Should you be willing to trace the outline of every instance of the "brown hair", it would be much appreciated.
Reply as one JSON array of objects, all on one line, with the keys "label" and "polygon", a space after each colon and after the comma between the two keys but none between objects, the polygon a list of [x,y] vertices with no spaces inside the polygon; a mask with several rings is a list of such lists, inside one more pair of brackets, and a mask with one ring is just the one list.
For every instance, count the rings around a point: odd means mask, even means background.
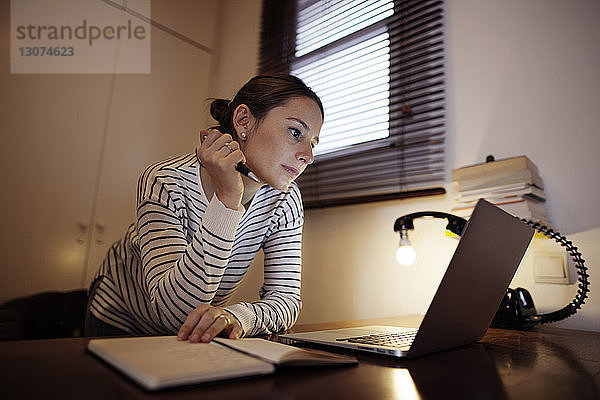
[{"label": "brown hair", "polygon": [[233,114],[236,108],[241,104],[247,105],[254,117],[260,121],[264,118],[269,111],[274,108],[283,104],[293,97],[306,97],[315,101],[319,107],[323,118],[324,118],[324,109],[321,101],[314,91],[307,86],[302,80],[292,75],[279,74],[277,75],[259,75],[254,77],[245,84],[237,93],[232,100],[220,99],[215,99],[211,104],[210,111],[211,115],[219,124],[216,128],[222,132],[231,134],[235,141],[237,139],[237,135],[233,127]]}]

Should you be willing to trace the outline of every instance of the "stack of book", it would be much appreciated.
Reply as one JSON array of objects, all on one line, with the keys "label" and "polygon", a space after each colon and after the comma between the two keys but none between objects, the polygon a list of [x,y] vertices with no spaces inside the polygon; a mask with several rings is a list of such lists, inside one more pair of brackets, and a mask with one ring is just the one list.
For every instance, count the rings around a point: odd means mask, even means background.
[{"label": "stack of book", "polygon": [[542,180],[537,167],[527,156],[519,156],[510,158],[478,164],[452,170],[452,179],[457,185],[456,205],[452,209],[452,213],[465,218],[469,217],[477,201],[483,198],[515,216],[536,221],[550,227],[545,205],[546,197]]}]

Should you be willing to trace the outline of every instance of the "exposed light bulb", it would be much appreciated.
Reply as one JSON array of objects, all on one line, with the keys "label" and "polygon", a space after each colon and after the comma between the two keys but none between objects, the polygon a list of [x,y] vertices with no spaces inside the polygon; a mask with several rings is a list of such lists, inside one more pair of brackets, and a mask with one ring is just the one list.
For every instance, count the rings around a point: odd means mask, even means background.
[{"label": "exposed light bulb", "polygon": [[415,262],[416,258],[416,253],[412,246],[408,245],[409,246],[403,245],[405,246],[399,246],[396,252],[396,258],[399,263],[404,266],[410,266]]},{"label": "exposed light bulb", "polygon": [[409,240],[408,239],[406,230],[402,228],[401,235],[401,239],[398,248],[396,252],[396,258],[399,263],[404,266],[410,266],[415,262],[416,258],[416,253]]}]

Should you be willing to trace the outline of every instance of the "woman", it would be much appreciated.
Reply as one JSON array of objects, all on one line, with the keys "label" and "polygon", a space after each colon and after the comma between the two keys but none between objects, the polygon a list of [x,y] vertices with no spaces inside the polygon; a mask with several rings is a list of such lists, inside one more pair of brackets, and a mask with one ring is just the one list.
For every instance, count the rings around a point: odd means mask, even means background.
[{"label": "woman", "polygon": [[[243,86],[231,101],[215,99],[211,106],[211,114],[219,123],[218,127],[200,132],[200,146],[194,153],[160,162],[149,167],[139,178],[137,197],[137,221],[130,226],[123,239],[112,246],[92,284],[86,320],[86,336],[153,334],[178,334],[178,339],[207,342],[220,334],[235,338],[284,330],[293,325],[300,311],[301,234],[303,223],[303,208],[299,189],[293,181],[313,160],[312,149],[317,143],[324,116],[323,107],[318,96],[299,79],[290,75],[256,76]],[[260,249],[264,250],[264,283],[260,291],[261,300],[253,303],[227,304],[229,299]],[[261,181],[256,182],[238,172],[235,165],[243,161]]]}]

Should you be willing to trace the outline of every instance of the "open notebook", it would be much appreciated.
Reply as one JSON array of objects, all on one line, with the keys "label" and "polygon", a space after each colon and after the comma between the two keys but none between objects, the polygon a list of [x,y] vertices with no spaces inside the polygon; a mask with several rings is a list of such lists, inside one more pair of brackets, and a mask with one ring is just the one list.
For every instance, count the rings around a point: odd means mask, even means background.
[{"label": "open notebook", "polygon": [[269,374],[275,372],[275,366],[296,366],[354,364],[358,362],[356,358],[315,350],[306,350],[258,338],[247,338],[236,340],[217,338],[209,343],[191,343],[187,341],[178,341],[175,336],[151,336],[149,337],[135,337],[92,339],[88,344],[88,350],[109,363],[147,389],[152,390],[173,386],[216,381],[249,376]]}]

